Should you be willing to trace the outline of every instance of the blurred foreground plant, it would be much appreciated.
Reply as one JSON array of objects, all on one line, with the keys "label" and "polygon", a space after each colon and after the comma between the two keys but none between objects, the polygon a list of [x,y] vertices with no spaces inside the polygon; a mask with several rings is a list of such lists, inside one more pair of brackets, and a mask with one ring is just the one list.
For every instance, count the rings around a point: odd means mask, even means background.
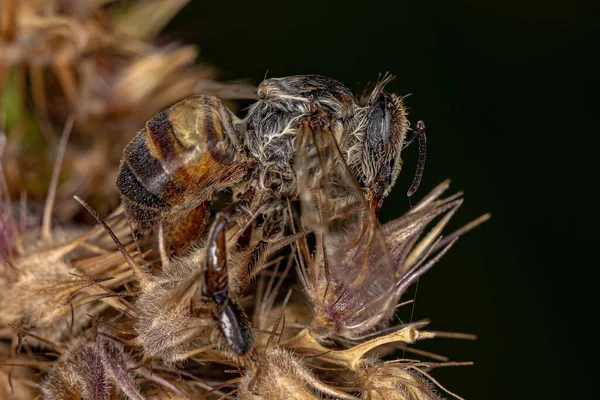
[{"label": "blurred foreground plant", "polygon": [[[49,180],[54,151],[58,143],[54,132],[70,115],[76,117],[73,132],[66,154],[58,192],[59,199],[71,198],[75,193],[86,197],[103,211],[115,206],[117,201],[112,182],[107,176],[115,176],[123,147],[146,120],[173,103],[194,93],[205,93],[225,99],[240,98],[255,98],[255,90],[248,84],[216,82],[216,70],[207,64],[194,65],[200,50],[194,45],[184,45],[175,41],[167,42],[158,35],[174,15],[176,15],[190,0],[160,1],[61,0],[49,1],[25,0],[0,0],[0,94],[0,121],[6,123],[10,138],[5,154],[5,170],[8,187],[13,197],[25,190],[30,199],[43,200]],[[57,211],[58,216],[67,220],[78,210],[69,202]]]}]

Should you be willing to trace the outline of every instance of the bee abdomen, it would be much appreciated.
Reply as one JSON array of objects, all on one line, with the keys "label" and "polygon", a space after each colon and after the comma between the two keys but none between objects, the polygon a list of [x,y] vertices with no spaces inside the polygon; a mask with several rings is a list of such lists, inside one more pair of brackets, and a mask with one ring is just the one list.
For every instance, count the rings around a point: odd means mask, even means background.
[{"label": "bee abdomen", "polygon": [[121,167],[119,175],[117,178],[116,185],[123,198],[123,203],[126,212],[129,218],[137,222],[139,226],[137,227],[142,231],[150,229],[163,210],[167,209],[169,205],[164,201],[146,189],[146,188],[131,169],[129,165],[124,162]]},{"label": "bee abdomen", "polygon": [[179,182],[180,179],[164,167],[165,163],[171,161],[179,155],[182,150],[175,147],[180,147],[167,113],[163,111],[147,123],[145,128],[137,134],[124,150],[123,160],[116,185],[122,196],[124,205],[128,216],[139,224],[139,228],[143,230],[151,228],[163,214],[171,208],[176,201],[176,197],[185,191],[185,185]]},{"label": "bee abdomen", "polygon": [[116,184],[122,195],[129,199],[135,199],[135,202],[141,205],[151,208],[159,208],[157,209],[167,208],[169,204],[148,190],[138,178],[127,163],[123,163],[118,177],[117,178]]},{"label": "bee abdomen", "polygon": [[146,146],[143,133],[138,133],[135,138],[131,141],[124,151],[124,156],[120,171],[116,181],[116,186],[122,196],[125,209],[128,216],[139,224],[142,231],[148,229],[155,225],[153,221],[157,219],[163,211],[168,209],[171,205],[165,195],[165,188],[169,186],[171,180],[162,167],[160,161],[151,156]]},{"label": "bee abdomen", "polygon": [[245,175],[250,164],[240,147],[233,121],[235,117],[217,98],[206,96],[194,96],[176,104],[152,118],[146,125],[125,148],[117,187],[121,194],[129,218],[138,223],[144,221],[144,225],[150,228],[160,222],[175,223],[204,201],[209,201],[213,193],[227,188],[236,183]]}]

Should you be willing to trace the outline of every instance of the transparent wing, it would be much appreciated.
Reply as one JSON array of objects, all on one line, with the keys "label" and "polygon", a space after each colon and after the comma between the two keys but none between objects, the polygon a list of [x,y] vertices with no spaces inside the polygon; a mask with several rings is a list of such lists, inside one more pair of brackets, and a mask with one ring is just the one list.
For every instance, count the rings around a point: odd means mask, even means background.
[{"label": "transparent wing", "polygon": [[327,115],[317,113],[299,120],[295,166],[302,209],[302,220],[305,226],[323,238],[323,246],[318,248],[319,253],[316,260],[322,260],[328,285],[323,301],[329,315],[340,323],[356,326],[363,320],[370,318],[385,300],[384,296],[398,279],[397,272],[390,259],[385,241],[375,217],[354,177],[348,168],[340,151],[331,130]]}]

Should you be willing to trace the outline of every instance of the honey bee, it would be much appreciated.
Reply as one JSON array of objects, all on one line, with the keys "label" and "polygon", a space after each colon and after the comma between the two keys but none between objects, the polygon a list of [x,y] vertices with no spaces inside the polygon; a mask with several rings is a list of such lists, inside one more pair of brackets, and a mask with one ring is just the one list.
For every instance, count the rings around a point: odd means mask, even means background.
[{"label": "honey bee", "polygon": [[[266,79],[258,87],[259,101],[252,105],[246,117],[239,120],[218,98],[199,95],[176,104],[151,119],[125,149],[116,185],[121,194],[127,215],[143,232],[158,223],[175,224],[199,207],[204,210],[215,193],[228,189],[240,195],[241,210],[261,206],[265,221],[260,237],[248,251],[245,259],[247,276],[240,281],[246,283],[267,252],[268,243],[282,236],[286,218],[281,198],[301,200],[303,224],[322,238],[316,257],[327,273],[323,278],[332,289],[330,294],[341,300],[322,304],[333,314],[339,314],[339,305],[345,310],[359,310],[361,306],[378,300],[370,294],[382,292],[377,288],[393,286],[399,275],[388,254],[388,249],[375,215],[396,180],[401,168],[400,152],[419,135],[420,162],[409,196],[418,188],[425,158],[425,132],[423,123],[419,122],[415,130],[410,129],[401,97],[383,90],[393,76],[385,76],[364,101],[357,101],[350,90],[336,80],[318,74]],[[203,298],[220,306],[215,319],[230,347],[238,354],[246,354],[252,347],[251,332],[243,311],[228,296],[226,249],[223,239],[228,219],[219,212],[210,229],[207,245],[207,257]],[[235,202],[226,207],[235,215]]]},{"label": "honey bee", "polygon": [[210,201],[215,193],[229,189],[237,193],[255,192],[257,201],[267,203],[274,198],[299,198],[297,172],[306,168],[295,160],[299,119],[316,111],[327,113],[332,135],[353,178],[357,181],[373,211],[377,209],[395,182],[401,167],[400,153],[418,133],[420,140],[420,165],[409,195],[416,191],[424,163],[425,137],[424,126],[420,123],[417,130],[410,129],[401,97],[383,90],[393,77],[388,75],[377,84],[365,104],[359,104],[349,89],[334,79],[317,75],[302,75],[267,79],[258,86],[259,101],[252,106],[246,118],[239,120],[218,98],[201,95],[189,98],[156,115],[134,138],[125,148],[116,186],[121,194],[127,215],[144,232],[159,223],[174,223],[205,202]]},{"label": "honey bee", "polygon": [[[239,194],[239,198],[226,207],[228,216],[219,211],[211,227],[208,238],[203,290],[203,298],[219,305],[215,319],[230,348],[241,356],[252,349],[252,334],[243,310],[228,297],[227,250],[224,240],[226,227],[236,213],[259,206],[264,217],[261,236],[247,252],[245,278],[240,279],[242,285],[248,282],[267,252],[268,244],[283,235],[286,218],[281,199],[301,200],[303,225],[323,238],[317,257],[328,272],[324,278],[348,310],[348,302],[369,303],[377,288],[392,285],[398,274],[390,259],[375,213],[394,184],[401,169],[400,152],[418,134],[420,138],[421,159],[424,163],[425,135],[424,126],[420,121],[416,130],[410,130],[402,98],[383,90],[392,77],[387,76],[377,84],[365,102],[357,102],[351,91],[339,82],[323,76],[307,75],[264,80],[258,87],[259,100],[250,109],[245,119],[239,119],[216,97],[196,96],[178,103],[154,117],[125,149],[117,184],[128,216],[142,230],[148,230],[158,223],[175,224],[199,207],[204,209],[215,193],[228,189]],[[418,185],[423,168],[420,164],[409,195]],[[351,269],[346,266],[349,253],[354,264]],[[337,312],[336,305],[331,305],[331,312]]]}]

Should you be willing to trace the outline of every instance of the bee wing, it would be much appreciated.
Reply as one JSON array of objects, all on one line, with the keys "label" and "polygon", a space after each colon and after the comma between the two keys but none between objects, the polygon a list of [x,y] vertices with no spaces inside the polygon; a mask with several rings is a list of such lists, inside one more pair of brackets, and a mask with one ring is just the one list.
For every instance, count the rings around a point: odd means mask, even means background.
[{"label": "bee wing", "polygon": [[353,326],[373,316],[369,310],[378,309],[382,301],[390,301],[383,296],[397,281],[398,273],[391,261],[385,240],[374,214],[369,206],[361,189],[347,166],[325,116],[312,116],[299,121],[295,166],[302,209],[302,220],[305,225],[323,238],[325,273],[328,284],[326,297],[331,299],[328,313],[335,318],[342,318]]}]

